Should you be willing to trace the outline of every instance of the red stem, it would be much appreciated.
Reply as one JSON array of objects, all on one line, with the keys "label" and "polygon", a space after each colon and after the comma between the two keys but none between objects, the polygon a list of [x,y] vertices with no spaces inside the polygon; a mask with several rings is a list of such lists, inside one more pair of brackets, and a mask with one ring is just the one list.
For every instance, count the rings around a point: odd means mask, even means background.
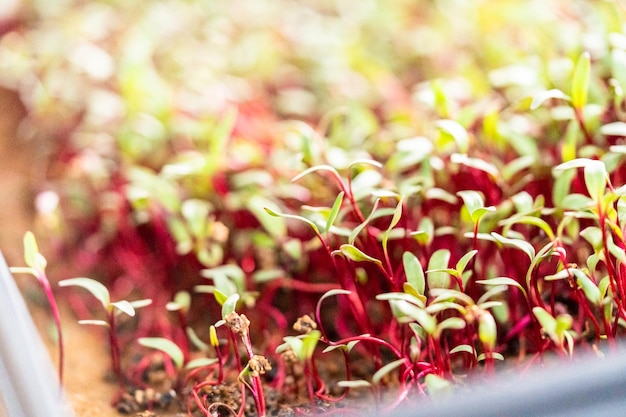
[{"label": "red stem", "polygon": [[58,371],[60,384],[63,384],[64,355],[64,348],[59,311],[52,289],[46,275],[42,273],[36,277],[43,288],[45,294],[49,303],[55,324],[58,341],[58,362],[59,360]]},{"label": "red stem", "polygon": [[112,366],[113,371],[117,378],[120,392],[124,391],[124,379],[121,368],[121,359],[119,342],[116,333],[116,320],[115,311],[111,310],[108,314],[109,332],[109,338],[111,354]]}]

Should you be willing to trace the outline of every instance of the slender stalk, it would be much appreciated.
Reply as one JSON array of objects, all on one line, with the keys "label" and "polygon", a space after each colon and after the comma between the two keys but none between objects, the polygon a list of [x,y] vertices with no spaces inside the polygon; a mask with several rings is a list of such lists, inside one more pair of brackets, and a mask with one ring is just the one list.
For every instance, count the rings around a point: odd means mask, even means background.
[{"label": "slender stalk", "polygon": [[119,342],[116,332],[116,318],[115,311],[111,310],[108,314],[109,332],[109,339],[111,355],[112,367],[113,371],[117,378],[120,392],[124,390],[125,383],[124,382],[124,378],[121,367],[121,358]]},{"label": "slender stalk", "polygon": [[59,380],[62,385],[63,383],[64,357],[64,347],[59,310],[50,284],[45,274],[43,274],[37,277],[42,286],[51,309],[51,311],[55,324],[58,341],[58,362],[59,360],[58,368]]}]

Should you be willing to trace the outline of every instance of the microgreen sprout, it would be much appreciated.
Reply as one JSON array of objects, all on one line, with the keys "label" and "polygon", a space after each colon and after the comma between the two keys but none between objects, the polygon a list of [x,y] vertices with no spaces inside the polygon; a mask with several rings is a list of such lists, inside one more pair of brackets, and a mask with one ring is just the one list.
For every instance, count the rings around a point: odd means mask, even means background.
[{"label": "microgreen sprout", "polygon": [[79,324],[86,324],[106,327],[108,330],[112,369],[117,379],[120,392],[124,390],[125,383],[121,360],[121,349],[117,332],[117,326],[118,316],[123,313],[131,317],[135,316],[135,310],[149,305],[153,302],[149,299],[144,299],[132,301],[123,300],[112,302],[110,296],[108,289],[100,282],[90,278],[83,277],[66,279],[59,282],[59,286],[64,287],[80,287],[86,290],[99,301],[105,312],[105,319],[93,319],[79,320]]},{"label": "microgreen sprout", "polygon": [[35,237],[33,233],[29,231],[25,233],[23,240],[24,252],[24,257],[27,267],[11,267],[10,271],[15,274],[28,274],[34,276],[42,287],[51,309],[52,316],[54,321],[57,333],[58,353],[58,373],[60,382],[63,383],[64,353],[63,339],[60,319],[60,315],[56,300],[46,273],[47,260],[39,251],[38,245]]}]

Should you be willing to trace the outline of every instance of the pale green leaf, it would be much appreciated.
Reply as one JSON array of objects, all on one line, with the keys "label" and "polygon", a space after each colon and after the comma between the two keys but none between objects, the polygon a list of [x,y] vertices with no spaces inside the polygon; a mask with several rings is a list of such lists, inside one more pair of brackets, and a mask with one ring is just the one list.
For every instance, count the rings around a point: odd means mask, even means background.
[{"label": "pale green leaf", "polygon": [[379,384],[380,380],[386,375],[403,364],[405,363],[405,359],[401,358],[387,364],[382,367],[376,371],[372,377],[372,383],[376,385]]},{"label": "pale green leaf", "polygon": [[492,351],[495,347],[496,342],[497,338],[497,325],[495,320],[491,313],[487,311],[483,311],[480,315],[478,319],[478,333],[479,339],[487,351]]},{"label": "pale green leaf", "polygon": [[594,201],[599,202],[604,194],[606,187],[608,175],[607,173],[605,164],[601,161],[597,160],[589,160],[584,169],[584,177],[586,186],[589,194]]},{"label": "pale green leaf", "polygon": [[425,294],[425,277],[423,269],[421,264],[419,260],[413,253],[406,251],[403,255],[403,265],[405,272],[407,282],[416,290],[418,294],[423,295]]},{"label": "pale green leaf", "polygon": [[536,94],[532,97],[532,101],[530,107],[531,110],[534,110],[541,106],[544,102],[550,99],[556,99],[568,101],[570,100],[570,97],[560,90],[555,89],[548,90],[542,91]]},{"label": "pale green leaf", "polygon": [[363,380],[352,380],[348,381],[339,381],[337,382],[337,386],[344,388],[367,388],[371,387],[371,383],[367,381]]},{"label": "pale green leaf", "polygon": [[315,232],[319,233],[319,229],[318,229],[317,225],[310,220],[302,216],[290,214],[282,213],[278,212],[271,208],[267,207],[263,207],[266,213],[273,217],[278,217],[288,219],[292,219],[300,221],[305,223],[311,227]]},{"label": "pale green leaf", "polygon": [[[448,268],[450,257],[450,251],[447,249],[439,249],[432,254],[429,260],[428,266],[428,270],[440,270]],[[447,272],[432,272],[427,274],[427,280],[429,288],[447,288],[450,286],[451,278]]]},{"label": "pale green leaf", "polygon": [[369,262],[374,263],[380,266],[383,264],[380,260],[366,254],[357,248],[353,245],[349,244],[342,244],[340,248],[341,253],[349,259],[355,262]]},{"label": "pale green leaf", "polygon": [[590,79],[590,54],[587,52],[583,52],[579,57],[576,63],[572,79],[571,92],[571,99],[573,107],[581,111],[587,103],[587,99]]},{"label": "pale green leaf", "polygon": [[535,255],[535,251],[532,245],[526,241],[521,239],[514,239],[505,237],[493,231],[490,235],[494,237],[496,241],[500,243],[506,247],[511,247],[519,249],[526,253],[528,257],[532,260]]},{"label": "pale green leaf", "polygon": [[94,325],[106,327],[110,327],[109,323],[107,321],[101,320],[91,319],[87,319],[89,320],[79,320],[78,323],[82,325]]},{"label": "pale green leaf", "polygon": [[138,339],[138,343],[146,347],[162,351],[170,357],[178,370],[183,369],[184,360],[184,356],[182,351],[175,343],[170,340],[164,338],[158,337],[143,337]]},{"label": "pale green leaf", "polygon": [[35,236],[31,231],[27,231],[24,236],[23,240],[24,250],[24,257],[26,265],[36,270],[41,271],[38,267],[39,267],[37,260],[39,253],[38,245]]},{"label": "pale green leaf", "polygon": [[128,315],[129,316],[134,317],[135,313],[135,309],[133,307],[129,302],[125,300],[114,302],[110,305],[116,309],[117,309],[116,313],[124,313]]},{"label": "pale green leaf", "polygon": [[213,365],[217,363],[219,359],[215,358],[196,358],[191,360],[185,365],[185,369],[190,370]]},{"label": "pale green leaf", "polygon": [[59,281],[58,285],[61,287],[76,286],[84,288],[88,291],[102,304],[104,308],[108,310],[110,305],[110,295],[108,289],[101,283],[93,279],[84,277],[79,277],[77,278],[72,278]]},{"label": "pale green leaf", "polygon": [[453,386],[451,382],[435,374],[430,373],[425,376],[425,382],[429,393],[432,397],[436,398],[447,397],[451,394],[453,390]]},{"label": "pale green leaf", "polygon": [[473,347],[467,344],[462,344],[455,347],[449,351],[449,354],[452,354],[461,352],[468,353],[472,355],[475,355],[476,353]]},{"label": "pale green leaf", "polygon": [[600,305],[601,301],[600,291],[597,285],[581,270],[573,268],[570,268],[570,271],[575,275],[577,283],[582,290],[589,301],[596,305]]},{"label": "pale green leaf", "polygon": [[469,136],[465,128],[457,122],[452,120],[441,120],[437,122],[437,127],[442,131],[446,133],[452,137],[457,146],[458,151],[461,153],[467,153],[469,146]]},{"label": "pale green leaf", "polygon": [[240,298],[239,294],[232,294],[226,299],[222,305],[222,317],[224,320],[227,316],[235,311],[237,304]]},{"label": "pale green leaf", "polygon": [[343,191],[338,194],[338,195],[335,200],[328,217],[326,224],[325,231],[329,231],[331,227],[334,223],[337,217],[342,205],[343,199],[345,193]]},{"label": "pale green leaf", "polygon": [[462,276],[468,264],[471,260],[478,252],[477,250],[471,250],[460,258],[456,265],[455,269],[456,269],[458,276]]},{"label": "pale green leaf", "polygon": [[395,306],[404,314],[414,320],[429,334],[434,334],[436,330],[437,320],[432,316],[424,309],[418,307],[411,303],[402,300],[394,301]]},{"label": "pale green leaf", "polygon": [[175,295],[173,300],[166,304],[166,309],[169,311],[179,311],[187,312],[189,309],[191,301],[191,297],[188,291],[178,291]]}]

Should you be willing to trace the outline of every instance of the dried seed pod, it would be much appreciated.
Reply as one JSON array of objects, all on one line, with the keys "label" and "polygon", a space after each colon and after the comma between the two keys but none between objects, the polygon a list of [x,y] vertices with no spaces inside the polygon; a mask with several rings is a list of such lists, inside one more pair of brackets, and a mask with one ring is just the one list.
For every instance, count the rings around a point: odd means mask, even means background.
[{"label": "dried seed pod", "polygon": [[259,355],[255,355],[249,360],[248,364],[250,368],[252,377],[256,377],[262,374],[264,374],[268,371],[272,369],[270,362],[263,356]]},{"label": "dried seed pod", "polygon": [[248,333],[250,322],[244,314],[239,315],[237,312],[232,312],[224,318],[226,326],[230,328],[233,332],[237,333],[240,337],[245,337]]},{"label": "dried seed pod", "polygon": [[305,314],[297,319],[296,323],[293,325],[293,329],[303,334],[308,334],[313,330],[317,329],[317,324],[309,315]]}]

